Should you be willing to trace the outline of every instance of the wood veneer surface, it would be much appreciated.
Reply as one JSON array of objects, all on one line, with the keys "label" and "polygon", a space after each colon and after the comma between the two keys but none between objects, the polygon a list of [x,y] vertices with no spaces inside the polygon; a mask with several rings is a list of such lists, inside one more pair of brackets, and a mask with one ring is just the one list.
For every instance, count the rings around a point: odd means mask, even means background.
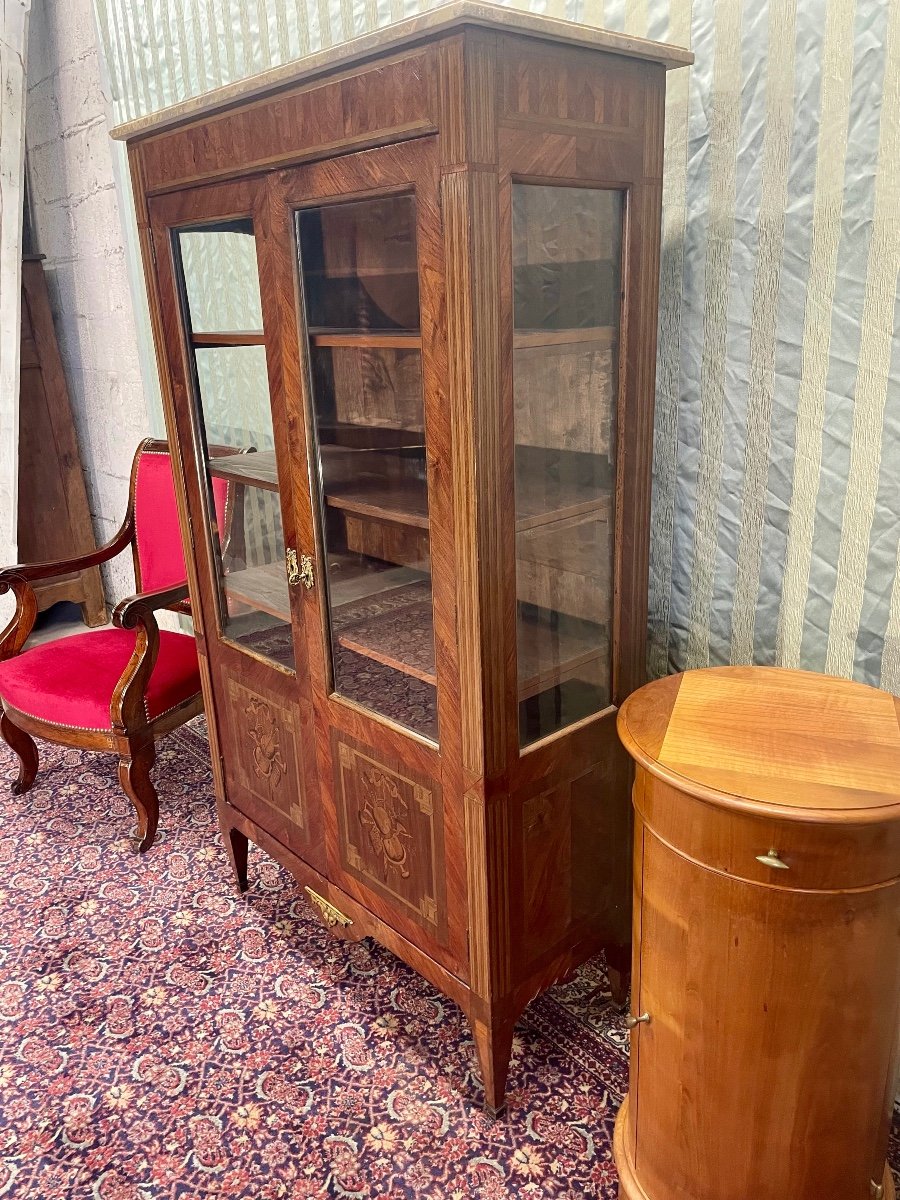
[{"label": "wood veneer surface", "polygon": [[701,669],[645,686],[625,702],[619,720],[620,733],[628,749],[651,772],[663,778],[675,778],[728,804],[729,800],[772,807],[802,817],[804,811],[847,819],[900,816],[900,724],[897,698],[866,685],[807,672],[767,667]]},{"label": "wood veneer surface", "polygon": [[314,79],[329,71],[410,46],[423,39],[467,25],[478,26],[531,34],[564,45],[582,45],[657,62],[669,70],[694,62],[693,52],[682,48],[573,22],[522,12],[475,0],[456,0],[386,27],[230,84],[115,127],[111,136],[122,141],[163,131],[188,121],[200,119],[240,102],[247,102],[280,88]]},{"label": "wood veneer surface", "polygon": [[633,797],[636,812],[633,1015],[629,1100],[618,1117],[615,1148],[622,1200],[863,1200],[894,1194],[884,1165],[896,1077],[898,1013],[900,1009],[900,734],[895,697],[845,680],[777,668],[731,667],[695,671],[650,683],[629,697],[619,715],[619,733],[638,765]]},{"label": "wood veneer surface", "polygon": [[[464,1004],[471,1020],[488,1108],[502,1105],[514,1023],[530,999],[603,946],[622,997],[629,927],[629,761],[615,740],[615,704],[643,681],[665,70],[685,53],[645,51],[636,41],[465,1],[434,15],[322,56],[214,98],[215,115],[205,121],[195,106],[132,129],[131,158],[171,434],[179,449],[187,515],[182,514],[208,665],[204,694],[216,737],[220,823],[238,884],[246,884],[248,835],[315,888],[327,923],[346,900],[370,916],[352,928],[375,931]],[[218,577],[204,452],[171,232],[179,226],[236,219],[253,221],[274,441],[222,472],[248,490],[279,484],[285,547],[313,562],[312,587],[289,586],[281,563]],[[525,328],[515,337],[512,180],[629,190],[622,248],[622,289],[614,288],[615,324],[587,329]],[[342,205],[395,198],[408,215],[414,193],[418,318],[410,314],[409,272],[393,273],[394,253],[303,259],[302,307],[320,264],[362,308],[298,321],[296,213],[311,209],[340,224]],[[239,642],[219,630],[228,595],[283,621],[247,619]],[[565,397],[572,419],[541,420],[542,394]],[[512,382],[525,370],[538,418],[528,422]],[[401,588],[412,601],[428,574],[423,601],[392,607],[389,592]],[[313,427],[316,397],[330,400]]]}]

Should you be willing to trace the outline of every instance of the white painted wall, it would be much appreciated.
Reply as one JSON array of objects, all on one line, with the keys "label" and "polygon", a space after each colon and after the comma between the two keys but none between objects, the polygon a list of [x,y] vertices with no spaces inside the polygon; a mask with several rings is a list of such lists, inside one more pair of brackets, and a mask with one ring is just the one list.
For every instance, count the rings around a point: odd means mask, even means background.
[{"label": "white painted wall", "polygon": [[[132,455],[137,442],[150,431],[129,280],[109,128],[108,100],[103,94],[91,0],[36,0],[32,14],[27,73],[26,138],[35,232],[38,248],[44,255],[52,308],[71,400],[96,536],[105,541],[114,533],[124,515]],[[107,598],[117,600],[134,590],[129,555],[117,558],[105,575]]]}]

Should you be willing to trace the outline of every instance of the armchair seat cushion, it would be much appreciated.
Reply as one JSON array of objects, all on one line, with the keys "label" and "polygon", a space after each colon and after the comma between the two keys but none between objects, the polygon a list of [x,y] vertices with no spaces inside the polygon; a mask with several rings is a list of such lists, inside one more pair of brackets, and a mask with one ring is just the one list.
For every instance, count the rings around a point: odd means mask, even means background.
[{"label": "armchair seat cushion", "polygon": [[[66,637],[28,650],[0,664],[0,697],[5,703],[34,718],[60,726],[91,731],[109,732],[111,728],[110,706],[114,690],[134,650],[136,637],[133,631],[109,628]],[[199,668],[194,638],[184,634],[161,630],[158,657],[145,695],[148,718],[152,721],[201,691]]]}]

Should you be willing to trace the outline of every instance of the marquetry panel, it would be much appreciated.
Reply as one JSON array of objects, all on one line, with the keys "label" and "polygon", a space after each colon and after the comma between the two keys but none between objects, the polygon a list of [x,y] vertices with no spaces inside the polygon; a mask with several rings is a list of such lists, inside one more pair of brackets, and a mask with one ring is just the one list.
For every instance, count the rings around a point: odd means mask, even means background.
[{"label": "marquetry panel", "polygon": [[332,740],[340,857],[343,868],[353,877],[441,940],[447,927],[444,880],[443,810],[440,784],[395,762],[387,763],[373,749],[333,729]]},{"label": "marquetry panel", "polygon": [[303,763],[296,707],[288,707],[271,696],[255,691],[233,678],[228,678],[227,685],[230,724],[234,742],[229,748],[228,765],[240,789],[286,816],[302,831],[306,825],[302,795]]},{"label": "marquetry panel", "polygon": [[281,163],[313,159],[343,149],[427,131],[435,127],[431,51],[424,52],[316,86],[283,93],[167,134],[161,134],[142,143],[146,176],[151,190],[226,173],[232,174]]},{"label": "marquetry panel", "polygon": [[574,52],[549,52],[544,48],[533,51],[520,49],[518,45],[506,39],[502,55],[501,110],[505,117],[543,122],[598,126],[613,130],[640,127],[644,113],[644,93],[633,65],[611,57],[598,62],[596,56]]}]

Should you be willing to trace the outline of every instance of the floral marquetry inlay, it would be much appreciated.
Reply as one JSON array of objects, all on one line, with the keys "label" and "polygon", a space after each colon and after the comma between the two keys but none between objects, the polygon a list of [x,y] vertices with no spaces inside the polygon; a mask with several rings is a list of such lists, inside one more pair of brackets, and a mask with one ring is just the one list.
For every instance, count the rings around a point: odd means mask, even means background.
[{"label": "floral marquetry inlay", "polygon": [[362,824],[366,828],[370,843],[383,862],[385,872],[394,871],[404,878],[408,878],[410,873],[407,865],[408,849],[412,838],[404,821],[408,807],[401,797],[396,785],[380,769],[370,766],[362,771],[361,778],[366,791],[365,802],[360,814]]},{"label": "floral marquetry inlay", "polygon": [[396,760],[381,761],[371,748],[335,731],[333,738],[341,860],[347,873],[371,891],[389,901],[392,908],[443,939],[446,924],[444,870],[443,811],[439,784]]},{"label": "floral marquetry inlay", "polygon": [[273,787],[277,787],[286,773],[286,765],[282,756],[278,725],[267,703],[257,697],[253,697],[244,709],[244,713],[249,719],[248,734],[251,744],[253,761],[256,773]]},{"label": "floral marquetry inlay", "polygon": [[287,837],[308,829],[303,790],[309,773],[303,769],[302,746],[296,708],[281,704],[275,696],[257,693],[233,677],[227,681],[228,709],[228,736],[230,740],[226,786],[233,790],[235,802],[241,797],[244,804],[262,802],[290,820],[290,829],[282,825],[282,836]]}]

